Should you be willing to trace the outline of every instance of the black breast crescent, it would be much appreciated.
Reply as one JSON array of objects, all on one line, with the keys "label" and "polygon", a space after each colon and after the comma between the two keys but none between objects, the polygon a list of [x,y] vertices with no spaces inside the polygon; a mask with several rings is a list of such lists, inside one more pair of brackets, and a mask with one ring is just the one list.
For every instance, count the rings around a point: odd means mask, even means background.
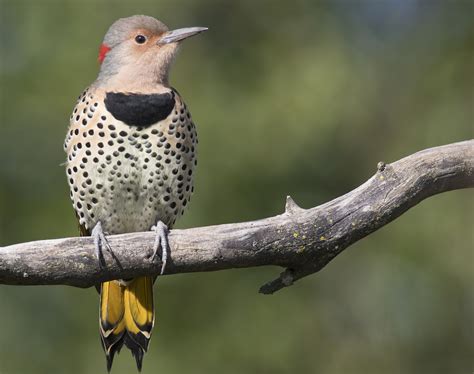
[{"label": "black breast crescent", "polygon": [[168,117],[175,105],[175,93],[171,90],[170,92],[161,94],[146,94],[107,92],[104,102],[107,110],[112,114],[114,118],[121,121],[130,126],[147,127],[156,123]]}]

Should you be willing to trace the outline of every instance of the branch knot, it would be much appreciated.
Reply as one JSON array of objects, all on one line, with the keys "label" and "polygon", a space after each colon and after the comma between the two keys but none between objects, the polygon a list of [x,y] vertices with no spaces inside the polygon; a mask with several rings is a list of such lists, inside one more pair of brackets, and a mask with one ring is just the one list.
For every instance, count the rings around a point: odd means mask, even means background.
[{"label": "branch knot", "polygon": [[285,213],[291,214],[295,214],[304,210],[303,208],[299,207],[296,203],[291,197],[289,194],[286,198],[285,211]]}]

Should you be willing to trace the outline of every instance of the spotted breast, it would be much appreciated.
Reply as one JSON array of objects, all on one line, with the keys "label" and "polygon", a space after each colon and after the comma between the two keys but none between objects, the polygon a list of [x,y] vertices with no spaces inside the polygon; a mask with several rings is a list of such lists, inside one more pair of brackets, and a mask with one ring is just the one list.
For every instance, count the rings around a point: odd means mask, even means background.
[{"label": "spotted breast", "polygon": [[70,119],[70,126],[64,145],[67,156],[67,172],[70,188],[70,195],[81,225],[89,232],[99,220],[108,234],[149,230],[159,219],[170,227],[182,215],[193,191],[193,175],[197,162],[196,154],[197,140],[196,129],[189,112],[177,91],[173,89],[163,93],[131,93],[109,92],[91,87],[80,96]]}]

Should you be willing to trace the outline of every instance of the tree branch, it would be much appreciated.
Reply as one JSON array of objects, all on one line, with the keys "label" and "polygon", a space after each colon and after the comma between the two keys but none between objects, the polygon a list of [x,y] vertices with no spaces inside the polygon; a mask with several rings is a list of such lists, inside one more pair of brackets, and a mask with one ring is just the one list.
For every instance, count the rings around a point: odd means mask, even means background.
[{"label": "tree branch", "polygon": [[[166,270],[166,274],[218,270],[269,265],[277,265],[285,268],[278,278],[262,286],[260,292],[268,294],[290,285],[295,281],[320,270],[347,247],[393,220],[427,197],[450,190],[474,187],[474,139],[429,149],[416,153],[391,164],[379,163],[376,174],[356,189],[323,205],[309,209],[302,209],[288,196],[285,212],[280,215],[255,221],[171,231],[169,236],[171,251]],[[154,238],[152,231],[109,236],[109,240],[114,255],[104,250],[104,263],[101,267],[95,256],[92,238],[67,238],[29,242],[0,248],[0,284],[21,285],[44,285],[61,284],[82,287],[88,287],[107,280],[159,274],[161,263],[150,261]]]}]

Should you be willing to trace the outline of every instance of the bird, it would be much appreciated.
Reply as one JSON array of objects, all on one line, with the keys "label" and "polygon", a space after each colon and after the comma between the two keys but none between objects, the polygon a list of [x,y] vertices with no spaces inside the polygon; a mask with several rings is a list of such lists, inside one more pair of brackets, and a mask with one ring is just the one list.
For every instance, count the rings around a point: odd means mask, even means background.
[{"label": "bird", "polygon": [[[164,23],[150,16],[136,15],[117,20],[110,26],[100,46],[98,58],[100,69],[97,78],[78,98],[71,117],[64,144],[67,159],[65,164],[71,199],[78,221],[81,235],[93,237],[96,258],[103,267],[104,249],[114,254],[106,235],[153,230],[155,234],[152,260],[161,257],[163,274],[169,249],[168,232],[188,204],[194,189],[193,181],[197,160],[197,131],[189,110],[178,91],[169,85],[169,70],[183,40],[207,30],[205,27],[192,27],[170,30]],[[136,361],[137,369],[141,371],[144,354],[147,350],[154,323],[153,286],[156,277],[144,276],[138,278],[107,281],[97,286],[100,294],[99,313],[99,332],[106,359],[107,371],[111,370],[114,356],[125,345],[131,352]]]}]

